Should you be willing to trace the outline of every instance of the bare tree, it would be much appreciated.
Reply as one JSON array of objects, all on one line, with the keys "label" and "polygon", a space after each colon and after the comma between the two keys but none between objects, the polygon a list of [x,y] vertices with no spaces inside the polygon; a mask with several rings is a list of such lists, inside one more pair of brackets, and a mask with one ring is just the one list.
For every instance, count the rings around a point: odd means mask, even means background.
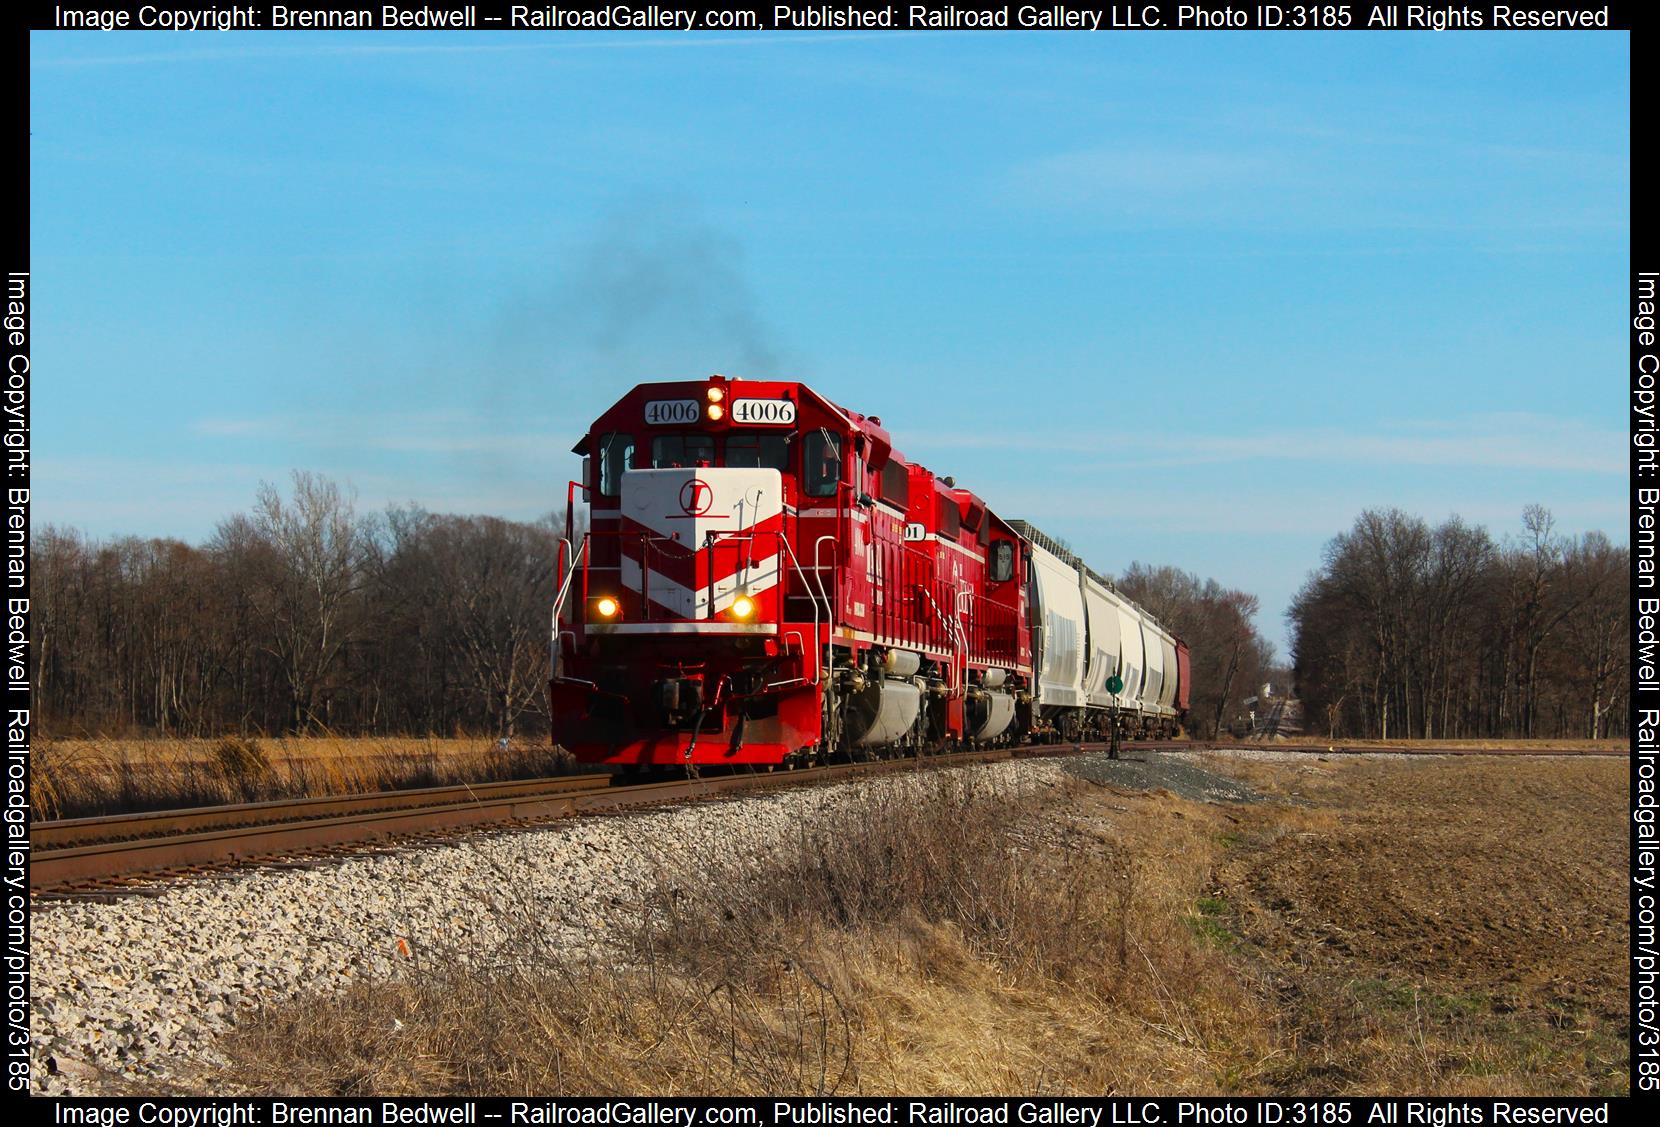
[{"label": "bare tree", "polygon": [[1548,510],[1532,505],[1523,514],[1523,536],[1500,549],[1485,530],[1452,518],[1435,528],[1396,510],[1363,512],[1353,528],[1328,543],[1322,564],[1300,591],[1291,609],[1299,690],[1312,713],[1327,715],[1330,731],[1372,736],[1520,735],[1609,731],[1608,710],[1623,690],[1624,568],[1630,553],[1612,547],[1599,532],[1575,541],[1557,536]]},{"label": "bare tree", "polygon": [[556,543],[550,519],[532,524],[481,517],[434,516],[412,508],[361,519],[346,492],[325,479],[300,474],[288,498],[265,486],[252,513],[229,517],[203,547],[127,538],[97,544],[72,531],[48,527],[37,532],[32,548],[38,645],[32,654],[43,720],[58,730],[147,731],[188,734],[300,730],[322,724],[338,731],[514,733],[547,724],[542,685],[547,663],[546,621]]},{"label": "bare tree", "polygon": [[353,499],[332,481],[301,471],[294,472],[292,498],[286,503],[270,483],[261,485],[250,526],[266,565],[255,572],[254,612],[266,627],[261,633],[268,652],[277,660],[289,692],[289,729],[297,731],[329,720],[326,690],[347,647],[363,633],[368,620],[359,599],[373,542],[368,526],[356,516]]}]

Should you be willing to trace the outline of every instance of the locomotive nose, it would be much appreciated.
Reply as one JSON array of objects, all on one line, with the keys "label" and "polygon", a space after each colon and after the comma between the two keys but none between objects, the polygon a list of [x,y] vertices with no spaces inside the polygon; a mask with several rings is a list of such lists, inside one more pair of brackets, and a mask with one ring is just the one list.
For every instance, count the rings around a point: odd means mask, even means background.
[{"label": "locomotive nose", "polygon": [[622,583],[650,604],[648,616],[691,621],[727,617],[746,624],[767,621],[777,606],[765,593],[777,585],[783,528],[782,475],[775,469],[751,467],[666,467],[625,471],[621,479],[622,541]]}]

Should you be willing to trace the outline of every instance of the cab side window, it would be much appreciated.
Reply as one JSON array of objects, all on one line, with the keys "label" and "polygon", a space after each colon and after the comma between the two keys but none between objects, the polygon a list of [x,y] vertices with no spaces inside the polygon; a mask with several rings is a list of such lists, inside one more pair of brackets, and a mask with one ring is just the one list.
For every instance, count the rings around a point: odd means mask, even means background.
[{"label": "cab side window", "polygon": [[803,446],[803,492],[810,497],[835,497],[841,478],[842,439],[821,429],[807,434]]},{"label": "cab side window", "polygon": [[617,497],[622,473],[632,465],[634,453],[634,441],[632,436],[611,431],[601,436],[598,444],[600,473],[598,487],[600,497]]},{"label": "cab side window", "polygon": [[1014,544],[1005,540],[1000,540],[991,545],[990,562],[990,580],[995,583],[1005,582],[1012,578],[1014,573]]}]

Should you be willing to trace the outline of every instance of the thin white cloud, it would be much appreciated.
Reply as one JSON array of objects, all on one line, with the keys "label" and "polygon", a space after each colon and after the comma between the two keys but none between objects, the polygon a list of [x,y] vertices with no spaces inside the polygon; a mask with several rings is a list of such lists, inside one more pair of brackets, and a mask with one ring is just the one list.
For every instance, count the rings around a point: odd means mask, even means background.
[{"label": "thin white cloud", "polygon": [[1173,194],[1187,196],[1270,183],[1283,178],[1282,164],[1269,156],[1243,152],[1204,151],[1186,148],[1131,148],[1111,147],[1054,154],[1030,160],[1014,168],[1010,178],[1018,193],[1052,204],[1072,206],[1115,200],[1164,198]]},{"label": "thin white cloud", "polygon": [[1398,423],[1375,430],[1324,428],[1205,435],[1188,432],[1179,437],[1123,435],[1109,428],[1094,434],[911,433],[908,446],[921,450],[1017,448],[1111,455],[1112,466],[1169,467],[1257,461],[1308,461],[1339,465],[1459,466],[1624,475],[1628,466],[1625,435],[1581,422],[1520,413],[1468,416],[1457,420],[1427,420]]},{"label": "thin white cloud", "polygon": [[558,423],[550,419],[546,426],[516,433],[493,432],[491,422],[479,415],[458,409],[418,412],[387,412],[366,421],[362,416],[333,414],[273,415],[245,418],[202,418],[190,424],[192,432],[207,438],[258,439],[323,449],[366,449],[392,452],[445,453],[494,452],[526,455],[562,452],[569,447],[560,443],[565,436]]},{"label": "thin white cloud", "polygon": [[[1034,432],[1020,433],[907,431],[907,448],[917,452],[986,449],[1022,449],[1108,455],[1111,466],[1174,467],[1257,461],[1322,462],[1335,465],[1461,466],[1624,475],[1627,464],[1625,435],[1577,421],[1510,411],[1448,419],[1400,420],[1374,430],[1319,428],[1219,434],[1183,433],[1178,441],[1166,435],[1126,434],[1110,427],[1098,432]],[[492,421],[468,411],[443,411],[378,414],[369,428],[360,417],[306,415],[200,419],[192,424],[192,431],[206,437],[269,439],[303,446],[425,453],[511,452],[527,454],[564,453],[567,425],[559,420],[520,419],[514,432],[495,431]]]},{"label": "thin white cloud", "polygon": [[60,484],[87,485],[110,487],[121,482],[135,482],[140,489],[150,486],[213,486],[229,477],[263,477],[273,480],[285,480],[289,472],[287,466],[250,462],[216,462],[205,464],[190,461],[143,458],[89,456],[85,457],[40,457],[33,463],[40,482],[33,495],[36,499],[53,493]]},{"label": "thin white cloud", "polygon": [[350,488],[359,514],[412,503],[437,512],[481,513],[531,521],[563,506],[564,494],[547,475],[509,474],[499,480],[413,479],[407,475],[300,460],[281,464],[91,457],[37,460],[33,499],[35,525],[55,524],[82,528],[97,536],[169,536],[196,542],[210,536],[221,520],[251,509],[261,482],[287,491],[294,464],[312,468]]},{"label": "thin white cloud", "polygon": [[[1081,550],[1094,540],[1119,545],[1144,543],[1131,554],[1159,557],[1159,536],[1222,536],[1237,544],[1284,539],[1321,543],[1351,526],[1362,509],[1399,507],[1436,522],[1455,514],[1500,536],[1519,528],[1523,502],[1486,498],[1452,505],[1426,495],[1421,487],[1404,496],[1381,486],[1374,496],[1325,495],[1303,490],[1240,502],[1238,495],[1202,495],[1180,490],[1130,490],[1111,493],[1084,487],[1061,489],[1029,487],[997,490],[987,498],[993,509],[1006,517],[1030,520],[1047,532],[1066,538]],[[1562,519],[1560,530],[1614,528],[1615,538],[1630,516],[1626,504],[1618,499],[1564,495],[1543,500]]]},{"label": "thin white cloud", "polygon": [[193,432],[207,437],[272,437],[275,433],[268,419],[204,419],[196,421],[190,425]]},{"label": "thin white cloud", "polygon": [[34,467],[33,518],[36,528],[51,523],[82,528],[101,536],[132,535],[177,537],[189,540],[208,536],[221,519],[250,508],[259,481],[287,482],[287,467],[244,463],[206,463],[116,457],[38,458]]}]

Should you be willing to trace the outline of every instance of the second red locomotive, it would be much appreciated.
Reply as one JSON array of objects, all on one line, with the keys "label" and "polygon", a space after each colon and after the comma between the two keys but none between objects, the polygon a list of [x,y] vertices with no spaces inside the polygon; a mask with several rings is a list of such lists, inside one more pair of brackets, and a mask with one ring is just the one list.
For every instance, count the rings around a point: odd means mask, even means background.
[{"label": "second red locomotive", "polygon": [[918,754],[956,746],[1103,735],[1114,721],[1132,733],[1174,732],[1188,704],[1187,647],[1041,531],[998,516],[974,493],[905,460],[878,419],[841,408],[800,383],[715,378],[638,386],[605,412],[575,449],[584,458],[583,480],[571,484],[555,611],[555,674],[549,685],[554,739],[584,761],[638,766],[795,765],[828,757]]}]

